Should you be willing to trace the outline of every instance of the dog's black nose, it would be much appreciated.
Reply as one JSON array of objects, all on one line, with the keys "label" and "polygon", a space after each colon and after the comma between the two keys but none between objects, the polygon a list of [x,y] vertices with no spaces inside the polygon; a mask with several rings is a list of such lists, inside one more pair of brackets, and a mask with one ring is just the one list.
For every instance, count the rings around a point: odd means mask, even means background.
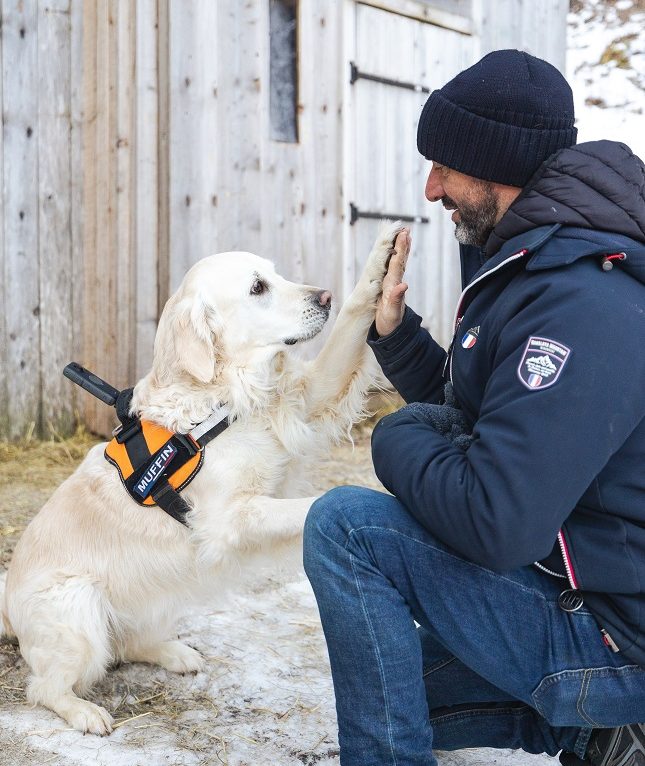
[{"label": "dog's black nose", "polygon": [[322,308],[330,309],[332,301],[332,296],[331,292],[326,290],[322,290],[317,292],[313,297],[315,302],[319,304]]}]

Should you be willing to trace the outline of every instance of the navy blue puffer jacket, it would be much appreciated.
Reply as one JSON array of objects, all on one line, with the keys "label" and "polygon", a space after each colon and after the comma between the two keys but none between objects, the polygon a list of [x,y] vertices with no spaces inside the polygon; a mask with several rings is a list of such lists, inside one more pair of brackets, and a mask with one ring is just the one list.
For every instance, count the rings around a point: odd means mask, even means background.
[{"label": "navy blue puffer jacket", "polygon": [[561,150],[545,163],[497,225],[484,250],[461,247],[464,290],[458,306],[455,335],[448,355],[420,325],[420,318],[408,307],[402,324],[390,335],[379,339],[372,326],[368,340],[388,378],[407,401],[439,402],[445,378],[449,378],[475,438],[467,451],[460,450],[409,407],[382,419],[373,432],[372,450],[376,472],[381,481],[431,533],[465,557],[499,572],[539,562],[543,569],[563,578],[563,588],[579,588],[598,621],[628,658],[645,667],[645,166],[625,145],[604,140]]}]

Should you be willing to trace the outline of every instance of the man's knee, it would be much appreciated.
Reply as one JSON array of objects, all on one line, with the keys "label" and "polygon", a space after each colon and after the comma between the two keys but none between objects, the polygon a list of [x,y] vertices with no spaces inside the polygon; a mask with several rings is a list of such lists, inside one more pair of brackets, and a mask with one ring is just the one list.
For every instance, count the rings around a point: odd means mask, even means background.
[{"label": "man's knee", "polygon": [[351,486],[340,486],[329,490],[313,503],[307,516],[304,529],[304,538],[305,548],[315,545],[321,537],[334,538],[343,525],[341,520],[346,516],[347,507],[354,504],[355,495],[361,492],[363,488]]},{"label": "man's knee", "polygon": [[315,562],[327,555],[326,551],[336,545],[344,547],[351,531],[362,523],[361,517],[368,506],[373,495],[379,495],[370,489],[356,486],[341,486],[329,490],[312,504],[305,523],[303,542],[303,557],[305,570],[309,576],[314,567]]}]

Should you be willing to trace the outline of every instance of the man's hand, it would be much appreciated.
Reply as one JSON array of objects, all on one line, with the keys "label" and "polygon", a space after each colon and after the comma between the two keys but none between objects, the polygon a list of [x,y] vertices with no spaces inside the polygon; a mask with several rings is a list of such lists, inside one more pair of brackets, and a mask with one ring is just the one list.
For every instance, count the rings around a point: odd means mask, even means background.
[{"label": "man's hand", "polygon": [[407,283],[402,282],[410,249],[411,241],[409,229],[403,229],[396,236],[387,272],[383,280],[382,294],[378,301],[376,310],[375,321],[376,330],[379,336],[385,336],[394,331],[400,324],[403,318],[405,307],[404,295],[408,288]]}]

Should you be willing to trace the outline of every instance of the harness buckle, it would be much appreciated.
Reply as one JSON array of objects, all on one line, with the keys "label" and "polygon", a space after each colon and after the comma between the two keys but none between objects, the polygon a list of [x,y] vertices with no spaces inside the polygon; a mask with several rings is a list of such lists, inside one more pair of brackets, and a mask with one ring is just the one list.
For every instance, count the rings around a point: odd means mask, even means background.
[{"label": "harness buckle", "polygon": [[119,444],[123,444],[125,442],[137,433],[142,430],[141,420],[137,418],[137,419],[127,424],[127,427],[122,423],[114,429],[113,434]]},{"label": "harness buckle", "polygon": [[197,442],[192,436],[191,434],[184,434],[176,433],[173,437],[183,445],[188,451],[191,457],[203,451],[204,447]]}]

